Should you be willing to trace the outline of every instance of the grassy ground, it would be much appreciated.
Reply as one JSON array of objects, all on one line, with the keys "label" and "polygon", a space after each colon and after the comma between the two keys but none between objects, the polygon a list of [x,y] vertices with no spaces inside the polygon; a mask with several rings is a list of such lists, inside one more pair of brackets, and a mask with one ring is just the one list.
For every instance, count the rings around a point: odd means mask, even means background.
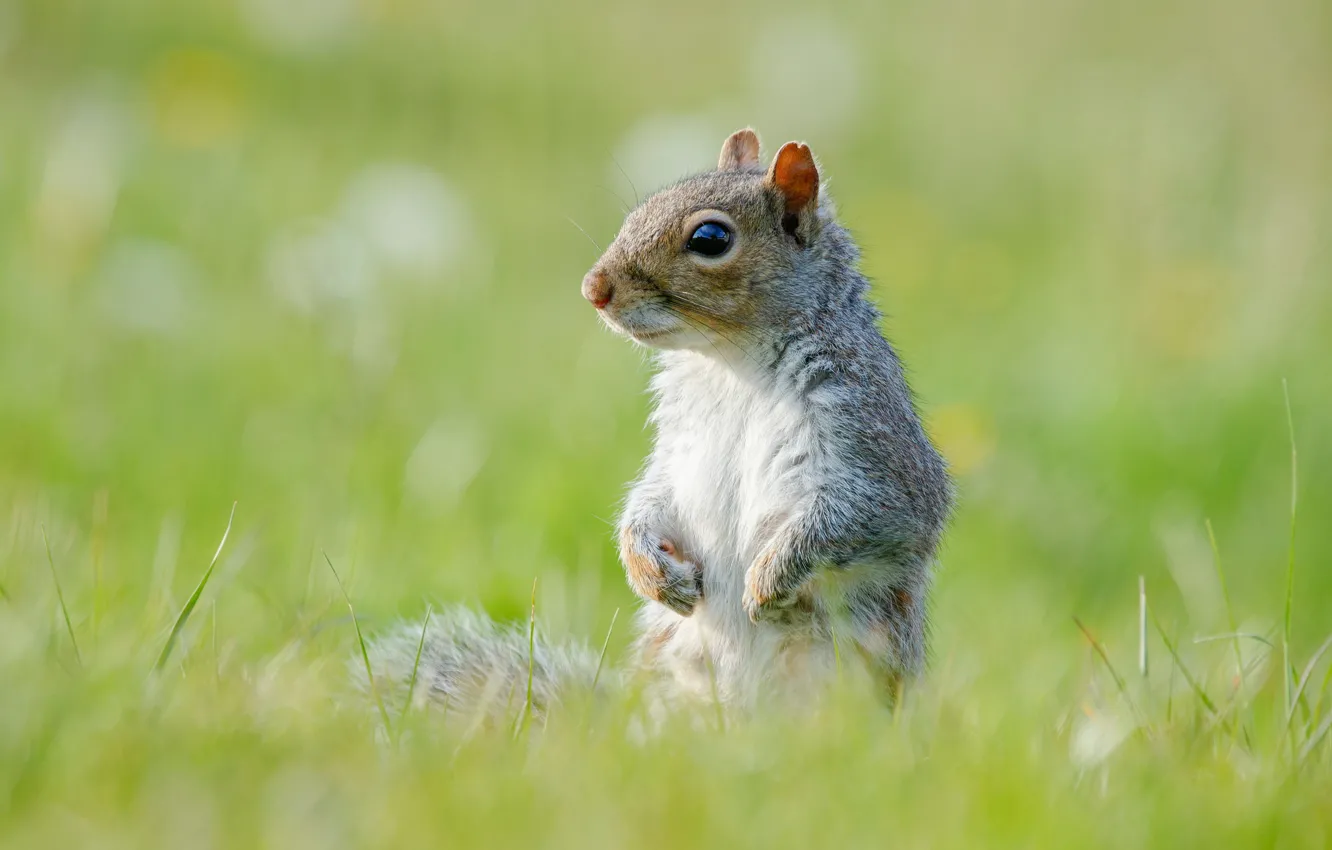
[{"label": "grassy ground", "polygon": [[[681,846],[1325,846],[1332,840],[1329,657],[1318,652],[1332,625],[1332,372],[1332,11],[1319,0],[831,4],[531,4],[399,0],[0,2],[0,847]],[[646,448],[643,359],[599,329],[576,286],[597,253],[570,220],[604,243],[638,191],[712,160],[725,133],[749,123],[775,143],[803,137],[821,158],[938,439],[957,471],[962,503],[941,561],[933,669],[892,719],[847,693],[821,722],[688,731],[630,746],[621,715],[571,706],[522,740],[386,705],[387,720],[346,693],[356,635],[324,552],[339,570],[366,631],[454,600],[523,620],[538,577],[537,619],[548,633],[600,643],[619,608],[610,656],[623,650],[630,607],[606,524]],[[171,629],[215,553],[235,502],[230,535],[205,590],[156,674]],[[1146,676],[1139,670],[1139,575],[1147,591]],[[1292,429],[1298,446],[1298,506],[1292,503]]]}]

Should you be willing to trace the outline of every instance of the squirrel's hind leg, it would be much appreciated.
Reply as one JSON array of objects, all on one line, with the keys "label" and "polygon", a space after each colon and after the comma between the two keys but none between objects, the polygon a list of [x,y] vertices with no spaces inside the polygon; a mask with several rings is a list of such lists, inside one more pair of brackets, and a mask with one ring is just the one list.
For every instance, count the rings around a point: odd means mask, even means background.
[{"label": "squirrel's hind leg", "polygon": [[926,634],[924,587],[889,587],[860,588],[846,597],[847,611],[851,625],[851,637],[883,699],[893,706],[899,704],[907,679],[920,672],[924,663]]}]

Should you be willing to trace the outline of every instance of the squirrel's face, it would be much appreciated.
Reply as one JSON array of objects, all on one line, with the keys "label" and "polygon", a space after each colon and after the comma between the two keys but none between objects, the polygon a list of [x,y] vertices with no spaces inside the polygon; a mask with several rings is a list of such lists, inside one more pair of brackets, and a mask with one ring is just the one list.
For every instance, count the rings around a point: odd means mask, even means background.
[{"label": "squirrel's face", "polygon": [[765,173],[759,164],[759,142],[752,129],[735,132],[724,144],[717,171],[690,177],[648,198],[628,216],[618,235],[582,282],[582,293],[612,329],[653,348],[703,348],[724,342],[737,346],[762,333],[780,312],[780,295],[774,292],[776,282],[792,277],[818,231],[818,172],[808,146],[792,142],[782,147]]}]

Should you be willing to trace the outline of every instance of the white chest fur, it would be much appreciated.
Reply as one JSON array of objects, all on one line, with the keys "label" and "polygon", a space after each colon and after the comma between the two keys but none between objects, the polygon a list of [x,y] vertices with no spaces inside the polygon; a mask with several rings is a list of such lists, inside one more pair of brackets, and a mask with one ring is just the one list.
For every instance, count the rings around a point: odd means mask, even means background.
[{"label": "white chest fur", "polygon": [[[713,677],[728,699],[756,696],[764,672],[790,663],[792,637],[775,626],[751,624],[741,607],[746,571],[767,542],[761,536],[765,518],[791,514],[812,490],[825,462],[814,423],[800,398],[780,391],[771,381],[740,376],[712,360],[693,354],[681,354],[668,361],[654,383],[659,402],[652,418],[658,432],[652,463],[669,486],[680,535],[679,545],[704,571],[704,599],[691,616],[674,622],[669,653],[676,656],[676,677],[693,678],[696,689],[714,684],[699,680],[700,672]],[[646,614],[649,619],[674,619],[678,616],[655,604]],[[704,671],[694,660],[708,654],[712,670]],[[802,641],[802,652],[808,656],[808,641]]]}]

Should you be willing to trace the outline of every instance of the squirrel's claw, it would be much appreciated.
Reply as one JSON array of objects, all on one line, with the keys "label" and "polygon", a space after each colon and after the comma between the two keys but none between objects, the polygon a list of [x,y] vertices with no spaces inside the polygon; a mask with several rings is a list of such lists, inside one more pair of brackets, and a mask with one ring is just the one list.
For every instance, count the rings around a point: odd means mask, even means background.
[{"label": "squirrel's claw", "polygon": [[782,606],[775,604],[776,600],[766,599],[759,596],[751,589],[747,589],[742,599],[742,605],[750,621],[755,624],[775,620]]},{"label": "squirrel's claw", "polygon": [[751,622],[757,625],[763,620],[763,605],[756,597],[746,590],[742,599],[742,605],[746,614]]}]

